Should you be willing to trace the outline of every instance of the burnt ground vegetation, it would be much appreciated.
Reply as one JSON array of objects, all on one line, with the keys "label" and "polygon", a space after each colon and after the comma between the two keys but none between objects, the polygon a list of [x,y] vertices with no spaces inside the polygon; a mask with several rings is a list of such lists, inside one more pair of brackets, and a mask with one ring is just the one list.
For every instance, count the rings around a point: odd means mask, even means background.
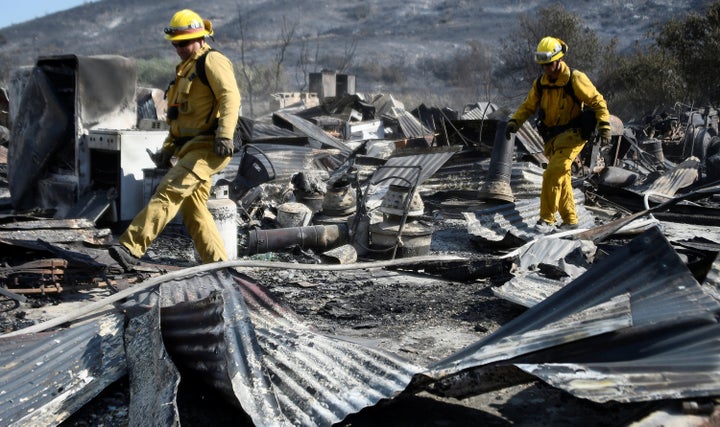
[{"label": "burnt ground vegetation", "polygon": [[358,92],[388,92],[404,101],[409,110],[420,104],[458,109],[481,100],[511,107],[521,102],[531,80],[540,73],[530,56],[540,38],[548,33],[564,39],[570,46],[567,59],[571,66],[586,71],[609,101],[610,110],[624,121],[634,120],[657,109],[671,108],[678,102],[690,105],[716,104],[718,95],[713,79],[719,61],[714,54],[720,29],[720,2],[704,0],[682,1],[548,1],[495,3],[454,0],[424,4],[374,1],[329,4],[317,9],[310,0],[289,2],[285,0],[238,2],[223,0],[200,6],[190,1],[149,3],[131,0],[119,5],[109,0],[102,0],[0,30],[0,80],[6,87],[14,67],[33,64],[38,56],[115,54],[137,59],[139,85],[166,88],[176,56],[162,38],[162,31],[173,12],[182,7],[195,8],[214,23],[217,35],[213,44],[234,61],[244,101],[244,115],[255,118],[269,111],[270,94],[281,91],[290,92],[308,90],[308,73],[328,69],[356,75]]}]

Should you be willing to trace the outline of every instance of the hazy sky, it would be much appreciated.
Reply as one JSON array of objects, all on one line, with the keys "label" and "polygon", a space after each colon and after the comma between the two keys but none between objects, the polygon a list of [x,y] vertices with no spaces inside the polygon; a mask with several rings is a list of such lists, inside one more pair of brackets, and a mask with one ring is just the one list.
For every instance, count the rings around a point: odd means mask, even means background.
[{"label": "hazy sky", "polygon": [[0,0],[0,28],[4,28],[8,26],[44,16],[56,12],[72,8],[79,5],[93,2],[89,0]]}]

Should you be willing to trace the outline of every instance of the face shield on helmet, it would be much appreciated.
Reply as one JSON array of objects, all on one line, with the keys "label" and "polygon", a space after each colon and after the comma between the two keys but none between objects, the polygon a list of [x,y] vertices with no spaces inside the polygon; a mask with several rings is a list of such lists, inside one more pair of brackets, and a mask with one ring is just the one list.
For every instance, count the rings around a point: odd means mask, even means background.
[{"label": "face shield on helmet", "polygon": [[211,23],[208,19],[203,20],[196,12],[188,9],[184,9],[175,13],[171,19],[169,26],[164,29],[165,39],[173,41],[186,40],[201,38],[207,36],[212,36],[213,32]]},{"label": "face shield on helmet", "polygon": [[560,39],[553,37],[545,37],[540,41],[534,54],[535,61],[539,64],[548,64],[560,59],[564,56],[567,51],[567,45]]}]

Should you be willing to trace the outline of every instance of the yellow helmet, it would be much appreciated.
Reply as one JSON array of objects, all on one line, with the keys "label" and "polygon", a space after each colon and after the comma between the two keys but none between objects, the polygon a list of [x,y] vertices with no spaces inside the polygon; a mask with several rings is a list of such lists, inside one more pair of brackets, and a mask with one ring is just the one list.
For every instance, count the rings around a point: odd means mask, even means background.
[{"label": "yellow helmet", "polygon": [[204,20],[195,12],[189,9],[184,9],[175,13],[171,19],[169,26],[164,29],[165,39],[174,41],[181,40],[185,40],[199,38],[213,35],[212,25],[210,21],[206,19]]},{"label": "yellow helmet", "polygon": [[558,38],[548,36],[543,38],[539,43],[536,51],[534,55],[535,61],[539,64],[547,64],[555,61],[563,57],[568,50],[568,46],[563,41]]}]

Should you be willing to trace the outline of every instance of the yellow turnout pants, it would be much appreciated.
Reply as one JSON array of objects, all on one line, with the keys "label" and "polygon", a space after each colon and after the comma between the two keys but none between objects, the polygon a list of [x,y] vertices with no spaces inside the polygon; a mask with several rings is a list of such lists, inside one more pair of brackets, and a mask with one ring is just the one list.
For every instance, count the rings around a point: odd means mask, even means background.
[{"label": "yellow turnout pants", "polygon": [[175,166],[171,168],[161,181],[147,205],[132,221],[119,240],[135,257],[142,257],[149,246],[180,210],[183,218],[183,222],[191,237],[203,263],[228,260],[221,236],[207,207],[212,182],[211,176],[222,170],[230,161],[230,157],[225,158],[217,157],[211,150],[197,149],[184,154]]},{"label": "yellow turnout pants", "polygon": [[577,224],[578,220],[574,201],[571,176],[571,165],[584,146],[585,142],[581,137],[578,130],[567,130],[544,144],[544,152],[548,159],[548,164],[543,176],[540,200],[540,219],[551,224],[556,222],[555,212],[559,213],[564,223]]}]

